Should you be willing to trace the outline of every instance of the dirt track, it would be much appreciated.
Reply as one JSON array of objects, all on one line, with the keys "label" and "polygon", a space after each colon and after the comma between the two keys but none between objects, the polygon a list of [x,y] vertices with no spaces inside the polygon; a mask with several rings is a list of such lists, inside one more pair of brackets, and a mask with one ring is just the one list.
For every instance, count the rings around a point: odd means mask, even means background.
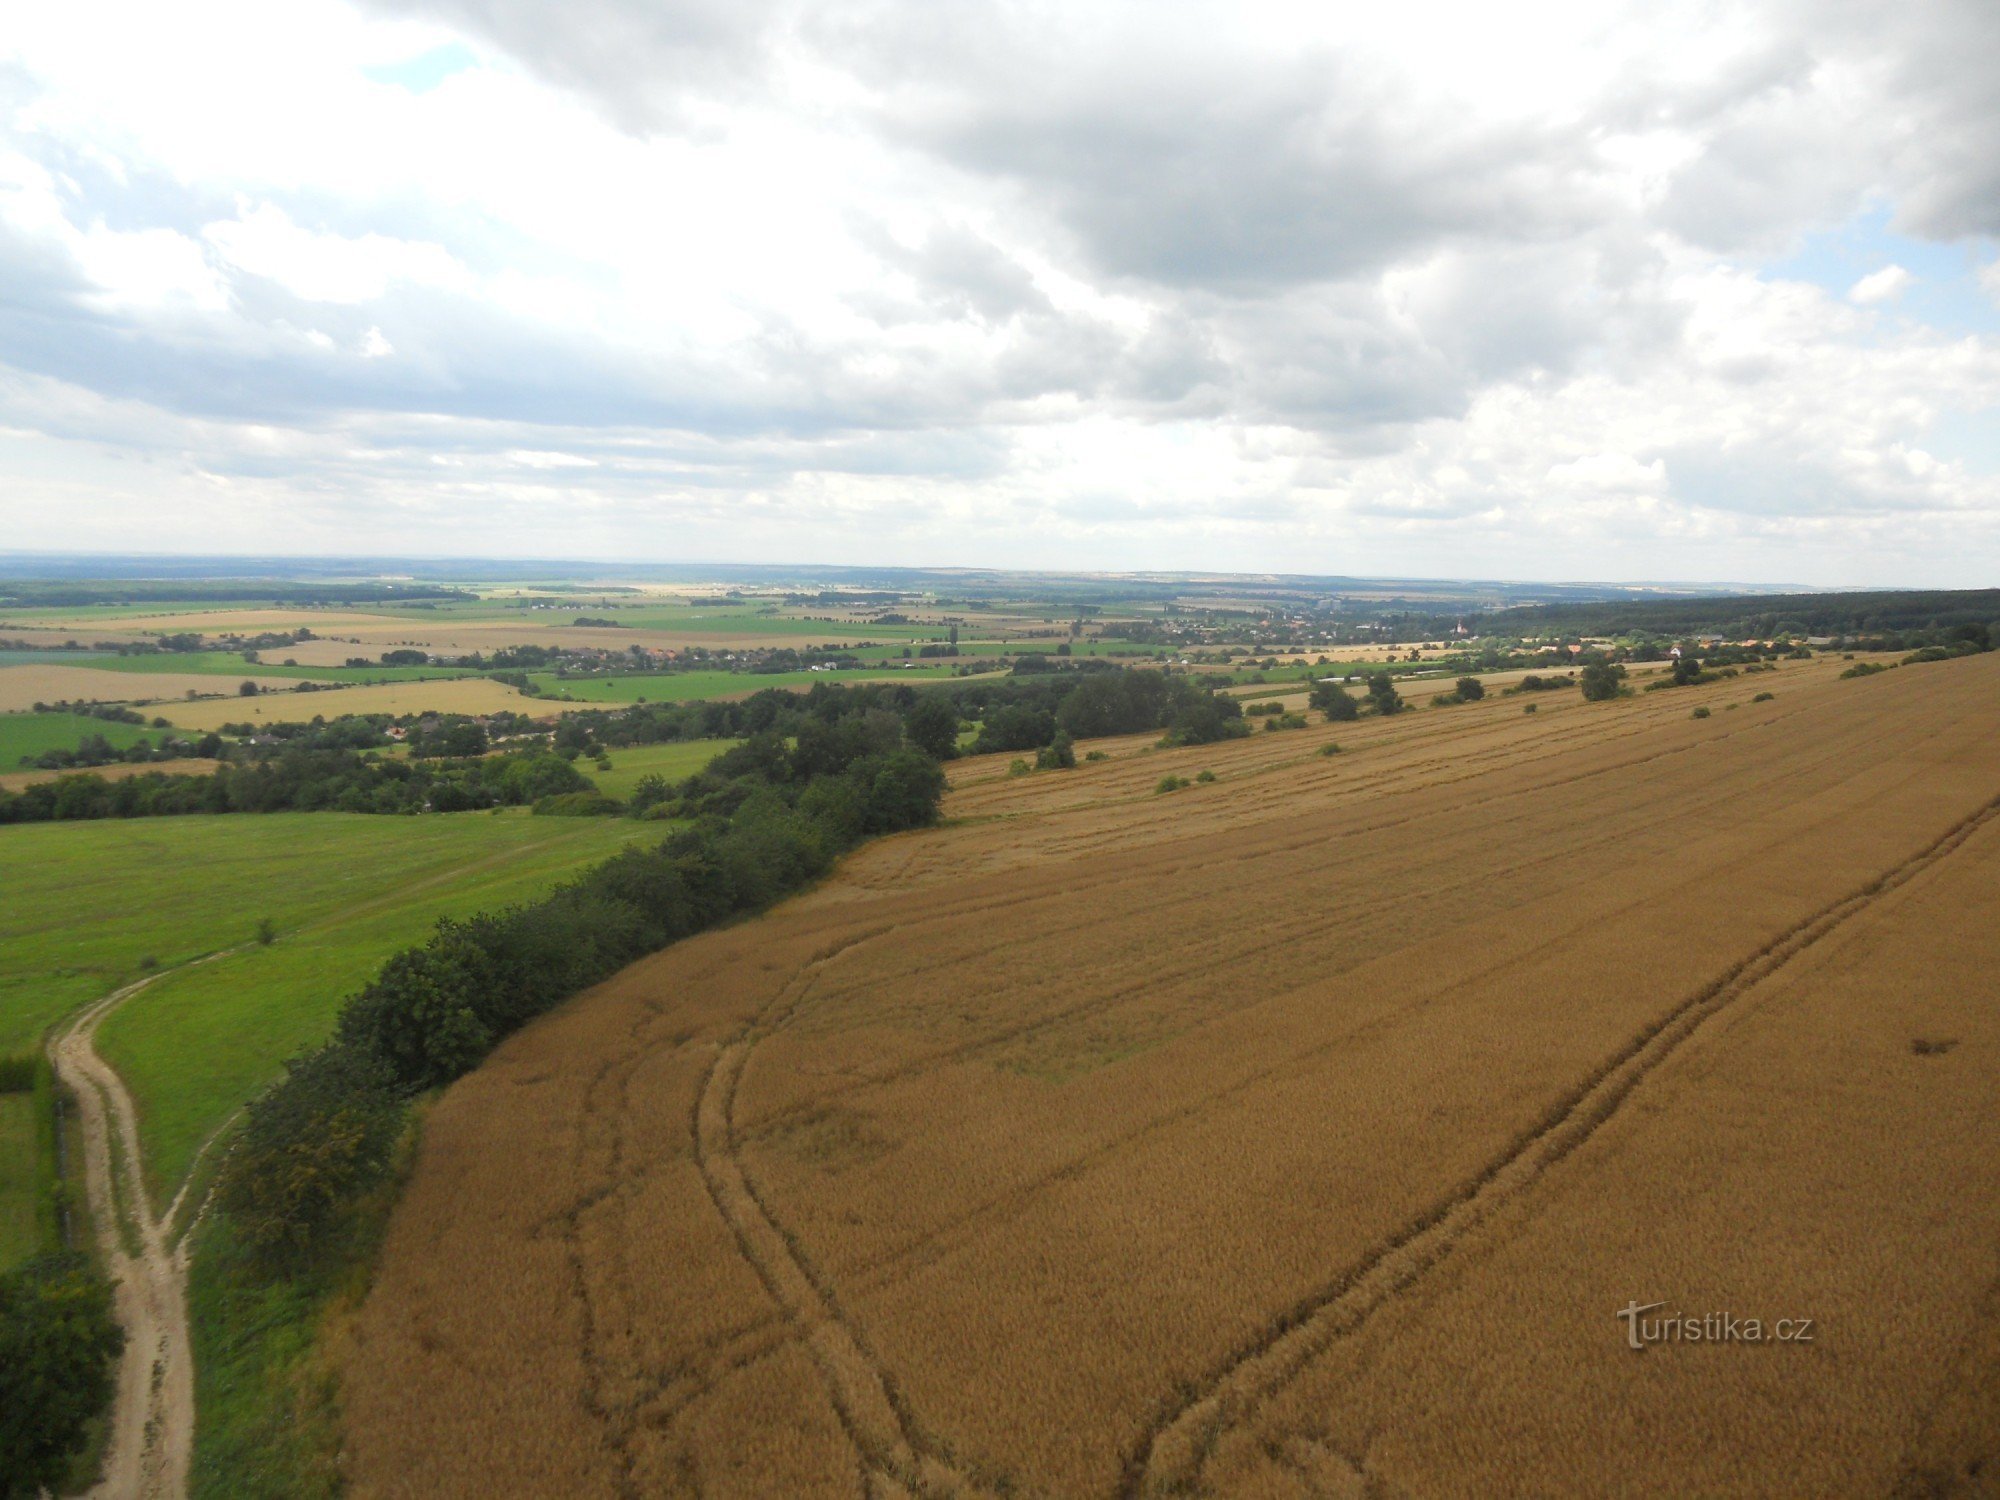
[{"label": "dirt track", "polygon": [[186,1493],[194,1420],[193,1374],[185,1299],[187,1266],[185,1238],[176,1242],[170,1231],[180,1199],[158,1218],[151,1211],[144,1184],[134,1104],[119,1075],[95,1052],[93,1035],[106,1016],[169,970],[123,987],[82,1010],[55,1038],[49,1051],[57,1073],[75,1097],[83,1145],[87,1193],[104,1263],[116,1284],[116,1313],[126,1337],[110,1419],[110,1435],[99,1485],[89,1493],[98,1500],[177,1500]]}]

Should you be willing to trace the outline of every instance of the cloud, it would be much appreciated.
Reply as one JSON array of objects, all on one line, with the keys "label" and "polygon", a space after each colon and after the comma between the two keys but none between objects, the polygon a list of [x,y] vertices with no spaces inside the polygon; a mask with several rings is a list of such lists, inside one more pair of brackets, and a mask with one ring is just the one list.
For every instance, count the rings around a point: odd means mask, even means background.
[{"label": "cloud", "polygon": [[1862,305],[1870,305],[1895,300],[1913,280],[1911,274],[1900,265],[1890,264],[1857,280],[1847,294],[1850,301]]},{"label": "cloud", "polygon": [[[1771,270],[1815,235],[1872,221],[1937,244],[2000,234],[2000,128],[1988,102],[2000,11],[1980,0],[1895,8],[1852,0],[1552,2],[1532,27],[1504,8],[1434,0],[1375,10],[1193,0],[1091,5],[494,0],[198,1],[185,15],[39,9],[0,40],[0,417],[33,514],[100,517],[102,535],[201,549],[267,536],[255,505],[300,518],[299,539],[505,538],[518,551],[576,550],[540,538],[602,536],[611,555],[656,551],[1020,562],[1589,574],[1974,577],[2000,560],[2000,485],[1987,450],[1953,440],[2000,405],[1991,325],[1939,322],[1936,265],[1905,242],[1808,281]],[[1908,551],[1911,517],[1951,517],[1955,548]]]}]

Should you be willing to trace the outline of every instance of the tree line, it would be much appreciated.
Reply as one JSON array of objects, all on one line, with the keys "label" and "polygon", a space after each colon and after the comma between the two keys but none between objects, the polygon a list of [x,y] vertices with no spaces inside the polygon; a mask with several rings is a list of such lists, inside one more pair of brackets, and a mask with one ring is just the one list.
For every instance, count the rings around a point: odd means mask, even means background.
[{"label": "tree line", "polygon": [[300,1270],[360,1195],[382,1178],[412,1099],[475,1068],[499,1040],[564,999],[646,955],[736,916],[763,909],[823,873],[840,853],[871,836],[935,823],[945,784],[938,761],[911,744],[897,715],[873,711],[823,724],[789,747],[775,735],[756,736],[680,789],[677,797],[694,820],[651,849],[628,848],[540,900],[462,921],[444,920],[427,942],[392,956],[369,984],[345,1003],[328,1042],[289,1063],[284,1077],[248,1107],[241,1134],[219,1170],[216,1203],[237,1237],[270,1272]]}]

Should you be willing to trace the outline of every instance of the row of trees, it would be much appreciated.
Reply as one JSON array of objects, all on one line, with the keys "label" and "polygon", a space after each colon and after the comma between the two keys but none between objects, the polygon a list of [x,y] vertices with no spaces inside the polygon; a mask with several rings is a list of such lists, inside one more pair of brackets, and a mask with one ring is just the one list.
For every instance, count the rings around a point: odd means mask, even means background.
[{"label": "row of trees", "polygon": [[791,744],[778,733],[758,733],[674,793],[693,821],[653,849],[628,849],[539,901],[464,921],[444,921],[427,943],[395,955],[344,1007],[330,1041],[288,1065],[287,1076],[249,1107],[241,1136],[221,1167],[217,1202],[240,1238],[273,1270],[295,1269],[385,1169],[411,1099],[474,1068],[499,1039],[568,996],[649,953],[742,913],[759,910],[819,875],[839,853],[865,837],[935,822],[945,783],[939,763],[911,744],[898,715],[876,711],[821,720]]},{"label": "row of trees", "polygon": [[0,796],[0,824],[195,814],[331,811],[380,814],[463,811],[500,806],[533,804],[547,798],[591,790],[591,783],[566,759],[542,750],[462,760],[408,761],[377,758],[348,751],[287,748],[269,758],[243,763],[223,762],[212,775],[144,773],[116,780],[88,774],[65,776]]}]

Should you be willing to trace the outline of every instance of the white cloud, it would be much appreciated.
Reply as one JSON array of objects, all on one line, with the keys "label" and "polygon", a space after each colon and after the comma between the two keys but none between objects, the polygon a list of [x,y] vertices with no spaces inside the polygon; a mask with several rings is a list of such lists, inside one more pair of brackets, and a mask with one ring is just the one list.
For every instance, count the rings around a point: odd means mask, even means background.
[{"label": "white cloud", "polygon": [[1870,305],[1894,300],[1910,285],[1913,279],[1910,273],[1900,265],[1890,264],[1864,276],[1854,283],[1847,294],[1850,301],[1863,305]]},{"label": "white cloud", "polygon": [[380,299],[397,283],[453,290],[466,290],[472,279],[463,266],[440,245],[406,241],[372,233],[353,237],[313,232],[296,225],[280,207],[265,203],[254,208],[240,207],[236,218],[208,223],[201,236],[230,267],[274,281],[304,300],[354,305]]},{"label": "white cloud", "polygon": [[[1902,264],[1782,281],[1756,267],[1881,204],[1914,236],[1990,233],[1995,138],[1978,46],[1995,12],[1971,0],[1921,7],[1560,0],[1536,17],[1453,0],[1372,9],[1190,0],[1071,7],[646,3],[642,0],[297,0],[191,0],[191,9],[39,7],[0,40],[0,385],[23,502],[22,544],[60,545],[80,506],[104,536],[188,551],[274,545],[249,496],[300,519],[296,545],[589,550],[907,560],[1697,576],[1970,578],[2000,562],[2000,479],[1938,435],[1941,420],[2000,406],[1994,339],[1976,329],[1870,316],[1914,283]],[[1911,553],[1911,515],[1953,516],[1953,555]],[[192,493],[182,471],[234,497],[223,510],[148,500]],[[384,82],[443,49],[452,61],[417,89]]]}]

